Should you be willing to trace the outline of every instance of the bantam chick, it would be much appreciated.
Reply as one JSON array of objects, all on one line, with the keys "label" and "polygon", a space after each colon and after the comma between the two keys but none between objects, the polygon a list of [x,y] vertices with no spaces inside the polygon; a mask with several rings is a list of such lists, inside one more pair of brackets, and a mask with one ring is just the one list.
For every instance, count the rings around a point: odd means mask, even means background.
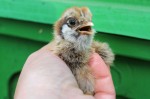
[{"label": "bantam chick", "polygon": [[107,65],[109,66],[113,63],[114,57],[114,55],[109,47],[106,43],[104,43],[93,41],[93,38],[95,33],[93,29],[92,28],[93,25],[92,20],[92,15],[90,11],[87,7],[74,7],[67,9],[63,14],[61,18],[55,23],[54,28],[54,40],[50,43],[53,43],[54,47],[52,51],[54,53],[60,57],[68,66],[72,72],[74,76],[75,77],[79,87],[83,92],[84,94],[88,94],[93,95],[94,93],[94,78],[91,73],[88,63],[90,56],[93,52],[93,51],[99,54]]}]

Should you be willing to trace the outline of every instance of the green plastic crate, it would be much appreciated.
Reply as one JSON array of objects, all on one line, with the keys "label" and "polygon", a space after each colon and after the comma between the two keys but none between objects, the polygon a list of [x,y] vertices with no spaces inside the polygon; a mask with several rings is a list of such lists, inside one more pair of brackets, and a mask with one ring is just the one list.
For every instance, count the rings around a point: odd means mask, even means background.
[{"label": "green plastic crate", "polygon": [[86,0],[88,1],[80,0],[60,0],[0,0],[0,99],[13,99],[13,96],[18,78],[23,65],[28,56],[33,52],[37,50],[49,42],[52,38],[53,28],[52,30],[52,25],[60,16],[65,9],[72,6],[88,6],[93,13],[93,21],[95,25],[95,28],[98,32],[95,37],[96,40],[104,41],[109,43],[116,55],[115,66],[111,68],[113,78],[117,94],[117,99],[150,99],[150,93],[149,95],[150,87],[150,31],[150,1],[146,0],[100,0]]}]

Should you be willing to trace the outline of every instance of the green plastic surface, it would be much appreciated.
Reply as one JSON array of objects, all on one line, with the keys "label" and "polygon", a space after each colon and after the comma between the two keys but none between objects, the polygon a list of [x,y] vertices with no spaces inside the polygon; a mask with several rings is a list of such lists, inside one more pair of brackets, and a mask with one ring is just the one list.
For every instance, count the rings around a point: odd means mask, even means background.
[{"label": "green plastic surface", "polygon": [[96,40],[108,42],[116,55],[116,59],[114,65],[111,69],[111,71],[117,94],[117,99],[150,99],[150,93],[149,95],[150,85],[150,78],[149,80],[150,72],[150,10],[150,1],[146,0],[100,0],[89,0],[85,1],[81,0],[60,0],[62,1],[54,0],[0,0],[0,99],[13,99],[15,88],[20,72],[25,61],[29,55],[43,46],[51,40],[53,31],[52,29],[52,25],[61,14],[64,9],[71,6],[75,5],[80,6],[84,5],[90,7],[94,15],[93,20],[95,24],[95,27],[98,32],[95,36]]},{"label": "green plastic surface", "polygon": [[[21,21],[12,20],[8,19],[0,18],[0,30],[1,34],[9,35],[11,36],[15,36],[23,38],[27,38],[28,39],[41,41],[48,42],[52,39],[53,35],[53,26],[48,24],[39,24],[31,22]],[[123,36],[116,35],[112,35],[107,33],[98,32],[95,37],[97,40],[106,41],[110,44],[115,53],[119,55],[132,57],[146,60],[150,60],[150,53],[148,53],[150,50],[150,42],[149,40],[139,39]]]},{"label": "green plastic surface", "polygon": [[60,16],[65,9],[72,6],[88,6],[91,10],[93,14],[93,21],[95,25],[95,29],[98,31],[110,33],[115,34],[123,35],[140,38],[150,40],[150,5],[150,1],[148,0],[101,0],[103,1],[95,0],[85,0],[87,1],[81,0],[31,0],[0,0],[0,16],[3,17],[26,20],[51,24],[55,22]]}]

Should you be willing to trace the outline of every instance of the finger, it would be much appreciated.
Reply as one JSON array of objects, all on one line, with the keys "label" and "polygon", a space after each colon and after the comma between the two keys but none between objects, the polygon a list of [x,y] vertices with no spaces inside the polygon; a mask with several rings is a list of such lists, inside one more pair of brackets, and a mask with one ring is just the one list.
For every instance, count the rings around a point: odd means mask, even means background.
[{"label": "finger", "polygon": [[110,71],[109,72],[109,67],[107,66],[106,65],[100,56],[96,53],[94,53],[91,57],[89,64],[92,71],[92,73],[95,78],[95,95],[96,99],[108,99],[105,97],[114,97],[112,98],[108,98],[111,99],[115,99],[115,92],[113,83]]},{"label": "finger", "polygon": [[104,93],[96,93],[94,97],[96,98],[94,99],[116,99],[115,95]]}]

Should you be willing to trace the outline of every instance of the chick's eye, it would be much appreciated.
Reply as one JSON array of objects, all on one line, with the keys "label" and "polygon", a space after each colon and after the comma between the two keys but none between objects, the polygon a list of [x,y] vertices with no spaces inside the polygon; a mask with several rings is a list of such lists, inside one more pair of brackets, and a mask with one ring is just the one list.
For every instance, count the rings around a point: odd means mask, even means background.
[{"label": "chick's eye", "polygon": [[68,20],[67,23],[69,26],[75,26],[77,23],[76,19],[75,19],[72,18]]}]

